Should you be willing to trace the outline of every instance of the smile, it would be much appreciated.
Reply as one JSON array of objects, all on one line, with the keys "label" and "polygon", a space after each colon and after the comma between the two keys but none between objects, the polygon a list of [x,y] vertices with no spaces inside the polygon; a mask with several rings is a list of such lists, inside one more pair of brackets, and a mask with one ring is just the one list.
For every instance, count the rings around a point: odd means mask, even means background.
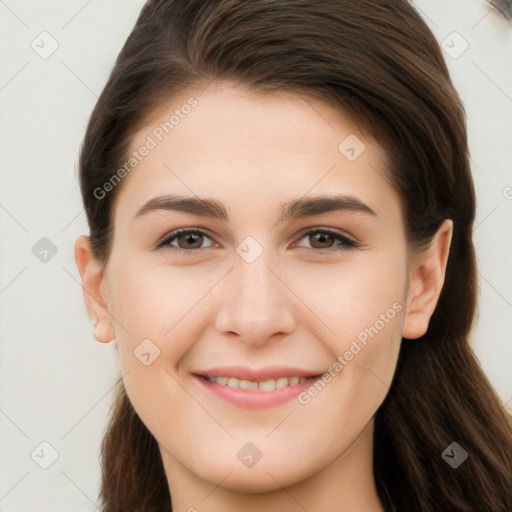
[{"label": "smile", "polygon": [[243,379],[241,380],[235,377],[211,377],[207,376],[206,378],[211,382],[224,386],[228,386],[232,388],[238,388],[244,390],[256,390],[269,392],[289,386],[293,386],[305,382],[306,378],[295,376],[290,378],[286,377],[282,377],[277,379],[268,379],[260,382],[247,380]]},{"label": "smile", "polygon": [[322,373],[309,372],[295,368],[270,368],[259,370],[251,370],[240,367],[225,367],[195,374],[193,375],[208,392],[208,394],[242,408],[256,409],[274,407],[294,399],[301,393],[306,390],[322,377]]}]

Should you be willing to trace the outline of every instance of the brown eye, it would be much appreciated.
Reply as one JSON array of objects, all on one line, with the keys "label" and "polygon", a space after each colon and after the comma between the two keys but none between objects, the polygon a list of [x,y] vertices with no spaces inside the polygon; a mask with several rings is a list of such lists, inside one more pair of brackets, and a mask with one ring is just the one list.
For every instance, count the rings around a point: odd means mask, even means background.
[{"label": "brown eye", "polygon": [[[205,239],[212,239],[205,233],[198,230],[179,230],[171,233],[156,245],[158,248],[163,247],[169,247],[186,250],[202,249],[201,245]],[[210,247],[213,245],[211,244],[205,247]],[[173,243],[177,240],[177,244]]]},{"label": "brown eye", "polygon": [[302,236],[300,240],[307,239],[310,241],[311,247],[312,249],[323,250],[341,250],[359,247],[359,244],[340,233],[328,230],[312,230]]},{"label": "brown eye", "polygon": [[[192,248],[192,249],[200,247],[202,240],[202,235],[195,233],[190,233],[188,234],[179,235],[175,238],[178,240],[178,244],[181,248],[188,249]],[[185,247],[182,246],[180,242],[184,243]]]},{"label": "brown eye", "polygon": [[312,244],[313,248],[317,248],[321,249],[330,248],[332,247],[335,240],[333,236],[326,233],[321,232],[309,235],[313,242]]}]

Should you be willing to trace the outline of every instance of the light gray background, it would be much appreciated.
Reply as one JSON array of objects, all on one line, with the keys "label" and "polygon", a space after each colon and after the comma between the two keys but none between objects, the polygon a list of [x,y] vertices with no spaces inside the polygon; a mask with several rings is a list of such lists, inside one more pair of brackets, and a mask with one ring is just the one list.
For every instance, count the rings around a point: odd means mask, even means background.
[{"label": "light gray background", "polygon": [[[76,176],[76,159],[88,118],[114,62],[143,5],[143,0],[9,0],[0,2],[1,66],[0,84],[1,158],[0,209],[1,249],[0,282],[1,345],[0,360],[0,512],[52,512],[93,511],[99,487],[99,447],[118,369],[115,346],[96,343],[84,307],[72,246],[79,234],[88,234]],[[448,66],[467,111],[473,173],[478,195],[478,216],[474,234],[479,263],[481,293],[478,324],[473,337],[475,352],[502,399],[512,405],[512,272],[512,122],[512,25],[490,10],[484,0],[416,0],[415,5],[445,49]],[[48,237],[59,251],[45,263],[39,260],[31,250],[42,237]],[[31,47],[32,43],[41,52],[51,50],[51,37],[59,44],[55,52],[44,59]],[[46,470],[39,465],[51,462],[52,449],[39,444],[46,440],[59,456]],[[52,36],[39,36],[45,30]]]}]

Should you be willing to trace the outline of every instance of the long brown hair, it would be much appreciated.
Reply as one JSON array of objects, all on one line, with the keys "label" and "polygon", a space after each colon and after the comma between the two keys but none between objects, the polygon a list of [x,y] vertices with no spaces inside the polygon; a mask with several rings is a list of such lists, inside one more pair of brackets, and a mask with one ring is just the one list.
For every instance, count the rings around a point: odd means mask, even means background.
[{"label": "long brown hair", "polygon": [[[428,243],[444,219],[453,219],[454,229],[444,286],[426,334],[417,340],[403,340],[393,384],[375,418],[374,471],[378,493],[387,510],[403,512],[506,512],[512,495],[512,418],[483,372],[469,344],[477,301],[478,281],[472,231],[475,215],[475,195],[469,162],[465,110],[453,86],[438,42],[410,3],[402,0],[150,0],[144,7],[125,44],[90,119],[80,156],[80,184],[95,255],[106,264],[112,244],[112,208],[123,182],[99,199],[98,192],[125,162],[132,135],[171,97],[219,79],[234,82],[259,92],[290,91],[321,99],[347,113],[385,148],[389,157],[392,183],[401,196],[409,244],[420,249]],[[102,447],[102,483],[100,496],[104,512],[171,511],[171,500],[157,442],[135,412],[120,380]],[[470,456],[458,469],[452,469],[440,455],[455,440]]]}]

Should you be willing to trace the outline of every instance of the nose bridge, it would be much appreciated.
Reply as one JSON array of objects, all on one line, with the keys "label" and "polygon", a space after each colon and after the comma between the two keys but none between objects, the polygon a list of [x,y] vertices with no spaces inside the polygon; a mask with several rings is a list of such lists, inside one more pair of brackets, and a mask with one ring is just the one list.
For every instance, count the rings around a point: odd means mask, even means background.
[{"label": "nose bridge", "polygon": [[[249,251],[240,253],[235,259],[234,267],[224,287],[221,308],[217,318],[217,327],[220,331],[237,333],[249,343],[254,344],[262,344],[276,333],[291,332],[294,326],[294,321],[291,302],[286,287],[276,275],[278,271],[270,269],[270,263],[275,261],[270,251],[264,250],[254,258],[254,251],[250,259],[244,256],[254,250],[249,241]],[[245,248],[242,242],[237,250]]]}]

